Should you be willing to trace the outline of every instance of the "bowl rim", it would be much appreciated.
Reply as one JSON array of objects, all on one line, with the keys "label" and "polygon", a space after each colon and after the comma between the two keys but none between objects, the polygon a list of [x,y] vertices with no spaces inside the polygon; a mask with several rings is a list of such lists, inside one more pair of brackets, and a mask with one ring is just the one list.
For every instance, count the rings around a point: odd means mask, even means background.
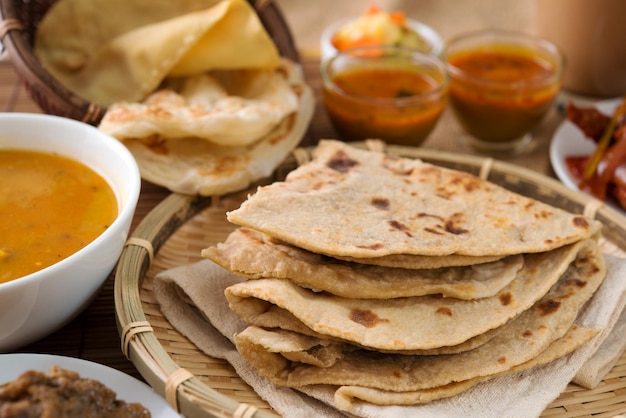
[{"label": "bowl rim", "polygon": [[[42,280],[50,274],[55,274],[86,254],[111,235],[120,233],[126,223],[132,220],[140,194],[141,186],[141,178],[139,168],[135,159],[127,148],[115,138],[108,134],[87,123],[60,116],[45,114],[13,112],[0,112],[0,123],[7,121],[25,121],[36,119],[56,126],[65,124],[76,129],[81,129],[94,135],[89,140],[99,141],[103,143],[115,153],[120,156],[124,164],[129,170],[128,176],[123,176],[127,186],[127,194],[123,201],[117,189],[111,180],[102,175],[99,167],[94,167],[88,163],[81,161],[80,162],[97,171],[105,180],[114,191],[120,208],[116,217],[110,226],[85,246],[61,260],[47,267],[24,276],[0,284],[0,292],[4,289],[9,289],[28,285]],[[5,147],[0,141],[0,149],[21,149],[34,150],[17,146]],[[77,159],[61,151],[57,154],[76,160]]]}]

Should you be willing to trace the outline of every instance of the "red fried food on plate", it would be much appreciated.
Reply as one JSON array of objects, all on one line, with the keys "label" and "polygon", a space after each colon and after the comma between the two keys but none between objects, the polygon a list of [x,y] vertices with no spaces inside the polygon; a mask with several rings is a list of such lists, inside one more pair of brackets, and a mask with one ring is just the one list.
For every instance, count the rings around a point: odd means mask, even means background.
[{"label": "red fried food on plate", "polygon": [[616,109],[613,115],[609,116],[602,113],[593,107],[579,107],[570,102],[567,106],[567,118],[577,126],[587,138],[595,142],[597,146],[594,154],[587,156],[567,156],[566,163],[568,168],[573,177],[577,180],[580,189],[603,201],[609,198],[615,199],[621,207],[626,208],[626,102],[623,101]]}]

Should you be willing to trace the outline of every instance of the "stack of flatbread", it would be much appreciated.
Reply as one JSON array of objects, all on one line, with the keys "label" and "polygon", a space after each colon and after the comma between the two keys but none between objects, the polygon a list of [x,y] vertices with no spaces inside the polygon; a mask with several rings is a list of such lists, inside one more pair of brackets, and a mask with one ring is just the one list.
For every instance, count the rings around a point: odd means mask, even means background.
[{"label": "stack of flatbread", "polygon": [[383,405],[413,405],[453,396],[484,380],[542,365],[574,351],[600,332],[574,324],[578,313],[606,277],[605,262],[597,243],[601,223],[517,194],[469,174],[415,160],[359,149],[337,141],[321,141],[310,161],[290,173],[284,181],[258,188],[238,209],[227,213],[228,220],[238,226],[224,242],[203,250],[202,255],[228,271],[248,279],[228,287],[225,292],[231,309],[249,326],[234,337],[238,351],[263,375],[278,385],[304,390],[317,387],[334,388],[336,407],[349,411],[356,402]]},{"label": "stack of flatbread", "polygon": [[144,179],[183,194],[220,195],[242,189],[269,175],[302,138],[313,114],[314,98],[298,64],[280,56],[276,46],[249,2],[244,0],[195,0],[164,2],[144,0],[59,0],[45,15],[37,31],[34,50],[42,65],[59,81],[80,96],[108,108],[98,128],[121,140],[134,155]]}]

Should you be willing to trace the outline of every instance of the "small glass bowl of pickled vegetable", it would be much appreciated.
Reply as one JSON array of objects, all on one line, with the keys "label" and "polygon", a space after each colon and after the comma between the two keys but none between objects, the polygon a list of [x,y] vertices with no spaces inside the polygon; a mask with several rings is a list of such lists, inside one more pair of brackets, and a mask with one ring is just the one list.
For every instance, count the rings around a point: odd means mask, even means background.
[{"label": "small glass bowl of pickled vegetable", "polygon": [[485,30],[463,34],[450,40],[445,51],[450,77],[450,101],[451,107],[458,120],[469,135],[468,143],[477,150],[489,153],[518,153],[524,150],[532,139],[531,130],[540,123],[550,108],[561,87],[564,64],[563,55],[555,45],[544,39],[522,33],[493,30]]},{"label": "small glass bowl of pickled vegetable", "polygon": [[387,12],[374,5],[369,5],[365,11],[359,16],[341,19],[328,26],[323,32],[321,36],[320,46],[322,62],[339,52],[349,49],[371,46],[394,46],[412,49],[422,52],[439,55],[443,52],[444,44],[443,40],[437,32],[428,25],[407,17],[404,12],[400,11]]},{"label": "small glass bowl of pickled vegetable", "polygon": [[380,139],[390,144],[409,146],[420,146],[435,127],[447,104],[448,90],[448,76],[445,63],[437,56],[399,47],[382,46],[374,47],[355,48],[340,52],[322,64],[323,101],[329,117],[341,139],[349,142],[370,139]]}]

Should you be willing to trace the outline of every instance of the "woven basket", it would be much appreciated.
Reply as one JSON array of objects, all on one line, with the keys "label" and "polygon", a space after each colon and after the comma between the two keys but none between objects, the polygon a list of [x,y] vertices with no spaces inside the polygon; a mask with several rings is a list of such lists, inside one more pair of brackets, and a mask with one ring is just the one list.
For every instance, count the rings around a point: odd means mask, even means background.
[{"label": "woven basket", "polygon": [[[226,361],[207,356],[175,328],[162,313],[153,293],[152,283],[155,276],[165,270],[199,261],[201,249],[224,241],[235,227],[226,220],[225,212],[237,208],[256,187],[219,198],[208,198],[171,194],[147,214],[135,230],[122,254],[116,271],[115,292],[116,314],[124,352],[145,379],[157,392],[166,397],[172,406],[187,417],[213,417],[228,418],[245,416],[237,412],[257,410],[254,418],[277,418],[276,413],[243,381]],[[433,150],[388,145],[387,152],[474,174],[516,192],[575,213],[587,213],[602,222],[604,227],[603,251],[621,256],[626,254],[626,218],[608,206],[595,207],[595,198],[567,188],[560,182],[522,167],[488,158],[448,153]],[[571,383],[557,400],[549,404],[541,416],[554,418],[591,417],[613,417],[626,411],[626,352],[596,389],[588,390]],[[279,166],[270,181],[281,180],[309,155],[309,149],[299,148]]]},{"label": "woven basket", "polygon": [[[44,15],[56,0],[0,0],[0,38],[19,78],[32,98],[45,113],[66,117],[97,125],[104,115],[106,108],[85,100],[62,85],[42,66],[33,53],[33,40],[39,23]],[[249,0],[282,56],[300,62],[293,38],[284,18],[277,6],[270,0]]]}]

